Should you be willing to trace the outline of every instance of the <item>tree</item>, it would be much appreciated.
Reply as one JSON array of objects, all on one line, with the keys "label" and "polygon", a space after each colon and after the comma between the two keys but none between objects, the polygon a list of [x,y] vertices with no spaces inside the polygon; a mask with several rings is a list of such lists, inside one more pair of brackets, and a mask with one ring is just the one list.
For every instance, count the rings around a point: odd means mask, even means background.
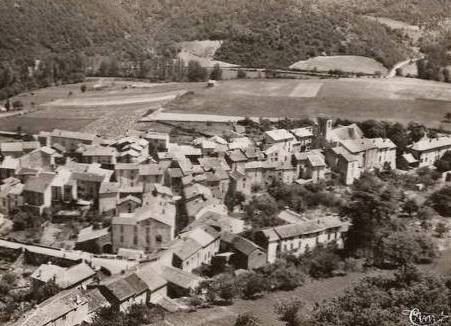
[{"label": "tree", "polygon": [[241,69],[238,69],[237,74],[237,78],[239,79],[243,79],[247,77],[247,75],[245,71]]},{"label": "tree", "polygon": [[242,298],[247,299],[252,299],[258,294],[264,292],[269,289],[269,284],[267,280],[261,275],[257,273],[253,272],[248,272],[250,273],[245,274],[239,278],[238,282],[241,293]]},{"label": "tree", "polygon": [[235,207],[242,204],[245,200],[245,195],[241,192],[235,190],[232,185],[230,185],[225,195],[224,202],[229,211],[229,212],[233,212]]},{"label": "tree", "polygon": [[297,299],[288,299],[290,300],[280,301],[275,305],[274,309],[280,320],[285,321],[287,326],[301,326],[301,319],[299,315],[299,311],[305,304],[301,301]]},{"label": "tree", "polygon": [[210,79],[215,80],[221,80],[222,78],[222,69],[221,69],[219,64],[215,64],[212,71],[211,71],[210,75]]},{"label": "tree", "polygon": [[208,74],[207,70],[201,66],[199,62],[197,61],[192,60],[188,62],[187,77],[189,82],[195,82],[206,81]]},{"label": "tree", "polygon": [[234,325],[235,326],[259,326],[262,324],[261,323],[257,316],[254,315],[249,313],[246,313],[238,315],[237,319]]},{"label": "tree", "polygon": [[17,100],[13,102],[12,105],[15,110],[19,110],[23,109],[24,105],[22,101],[21,100]]},{"label": "tree", "polygon": [[33,290],[31,294],[34,300],[35,300],[39,303],[55,295],[61,291],[61,290],[56,284],[54,280],[52,280],[41,286],[33,289]]},{"label": "tree", "polygon": [[312,277],[317,278],[323,278],[332,277],[334,272],[340,268],[340,262],[341,260],[339,256],[333,252],[330,248],[326,248],[316,247],[310,255],[309,269],[309,273]]},{"label": "tree", "polygon": [[419,211],[419,207],[417,203],[414,199],[409,199],[404,203],[403,208],[404,212],[410,217],[413,217]]},{"label": "tree", "polygon": [[250,224],[255,229],[278,225],[282,223],[276,216],[278,211],[278,207],[277,203],[273,197],[269,195],[265,194],[263,195],[254,197],[245,208],[246,213],[244,218],[246,222]]},{"label": "tree", "polygon": [[439,223],[438,223],[435,229],[435,231],[440,238],[443,238],[445,234],[447,234],[449,231],[449,226],[448,228],[447,224],[441,222]]},{"label": "tree", "polygon": [[11,104],[9,99],[7,99],[7,101],[5,103],[5,108],[7,112],[9,112],[11,108]]},{"label": "tree", "polygon": [[350,204],[343,209],[343,214],[351,218],[352,224],[349,230],[346,245],[347,250],[356,253],[359,251],[370,253],[373,249],[374,242],[378,229],[392,225],[392,217],[396,215],[399,210],[399,194],[396,189],[372,174],[364,173],[361,178],[355,182]]},{"label": "tree", "polygon": [[300,271],[297,266],[293,265],[295,264],[284,259],[280,259],[272,264],[268,264],[258,270],[258,273],[262,275],[265,279],[269,280],[269,286],[271,290],[282,290],[287,291],[292,290],[302,285],[305,281],[305,274]]},{"label": "tree", "polygon": [[398,267],[413,263],[426,263],[431,262],[436,255],[435,247],[431,239],[425,234],[420,234],[403,231],[393,232],[389,230],[379,233],[378,238],[375,242],[374,253],[374,264],[381,267]]},{"label": "tree", "polygon": [[433,208],[441,215],[445,217],[451,217],[451,186],[447,186],[435,192],[430,196],[429,200]]},{"label": "tree", "polygon": [[369,326],[388,325],[405,325],[407,321],[406,317],[401,312],[408,307],[414,307],[423,312],[430,312],[430,307],[434,307],[434,311],[440,312],[449,309],[450,304],[451,292],[447,284],[446,279],[432,274],[421,272],[415,266],[407,265],[397,270],[394,276],[390,275],[367,277],[362,280],[353,288],[340,297],[336,297],[316,307],[312,315],[308,320],[313,325],[320,326],[339,325],[344,326],[365,325]]},{"label": "tree", "polygon": [[437,169],[437,171],[441,173],[446,172],[451,170],[451,151],[446,151],[443,156],[434,163],[434,165]]}]

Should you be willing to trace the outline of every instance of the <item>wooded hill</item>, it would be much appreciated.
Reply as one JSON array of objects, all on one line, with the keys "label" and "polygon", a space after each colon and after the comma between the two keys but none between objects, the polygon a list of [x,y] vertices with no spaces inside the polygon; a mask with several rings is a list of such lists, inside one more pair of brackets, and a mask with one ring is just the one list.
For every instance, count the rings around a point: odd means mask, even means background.
[{"label": "wooded hill", "polygon": [[93,74],[91,58],[95,56],[120,62],[140,62],[156,58],[170,60],[176,55],[178,41],[208,39],[225,40],[217,55],[217,59],[247,66],[284,68],[297,61],[318,55],[354,54],[375,58],[388,67],[409,56],[409,50],[404,41],[405,36],[375,22],[362,18],[361,14],[373,14],[417,23],[424,16],[424,22],[437,21],[448,13],[451,0],[319,0],[208,0],[37,0],[1,0],[0,8],[0,98],[4,98],[23,90],[55,83],[79,81],[86,73]]}]

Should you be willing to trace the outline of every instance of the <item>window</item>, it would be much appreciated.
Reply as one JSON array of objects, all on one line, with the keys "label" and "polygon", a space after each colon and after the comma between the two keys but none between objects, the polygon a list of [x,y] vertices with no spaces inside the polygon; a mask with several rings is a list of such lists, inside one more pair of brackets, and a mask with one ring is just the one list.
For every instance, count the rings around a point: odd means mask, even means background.
[{"label": "window", "polygon": [[331,238],[331,233],[328,233],[328,240],[332,239]]},{"label": "window", "polygon": [[162,236],[160,235],[156,235],[155,239],[157,243],[161,243],[162,241]]},{"label": "window", "polygon": [[124,226],[122,225],[120,225],[120,233],[123,233],[124,231]]},{"label": "window", "polygon": [[120,237],[120,242],[123,243],[124,242],[124,238],[122,234]]}]

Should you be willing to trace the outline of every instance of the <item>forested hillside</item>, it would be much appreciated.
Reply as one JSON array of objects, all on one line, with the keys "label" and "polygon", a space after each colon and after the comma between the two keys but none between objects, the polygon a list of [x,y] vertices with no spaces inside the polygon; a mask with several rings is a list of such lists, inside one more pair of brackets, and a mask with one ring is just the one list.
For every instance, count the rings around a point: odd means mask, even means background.
[{"label": "forested hillside", "polygon": [[176,54],[178,42],[204,39],[225,40],[217,54],[217,59],[246,66],[263,67],[286,67],[294,62],[318,55],[352,54],[373,57],[388,67],[410,55],[403,35],[377,23],[362,18],[360,14],[373,14],[427,25],[432,21],[439,21],[448,14],[450,0],[296,0],[88,0],[1,0],[0,8],[0,98],[5,98],[25,89],[81,80],[87,74],[96,74],[99,68],[111,75],[147,76],[150,70],[156,79],[164,80],[172,77],[163,66],[175,70],[180,64],[173,65],[172,61]]}]

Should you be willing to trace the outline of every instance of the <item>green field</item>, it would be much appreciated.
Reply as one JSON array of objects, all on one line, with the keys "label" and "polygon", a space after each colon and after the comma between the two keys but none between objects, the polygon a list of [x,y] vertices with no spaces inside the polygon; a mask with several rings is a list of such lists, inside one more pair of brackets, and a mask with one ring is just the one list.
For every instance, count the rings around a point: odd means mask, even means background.
[{"label": "green field", "polygon": [[397,121],[403,123],[417,121],[432,127],[440,127],[444,114],[451,111],[451,84],[403,78],[385,79],[364,79],[314,80],[249,80],[227,81],[221,82],[216,88],[198,91],[193,95],[187,95],[172,102],[166,106],[167,110],[176,112],[270,117],[310,118],[323,114],[331,115],[336,118],[358,120],[375,119]]}]

